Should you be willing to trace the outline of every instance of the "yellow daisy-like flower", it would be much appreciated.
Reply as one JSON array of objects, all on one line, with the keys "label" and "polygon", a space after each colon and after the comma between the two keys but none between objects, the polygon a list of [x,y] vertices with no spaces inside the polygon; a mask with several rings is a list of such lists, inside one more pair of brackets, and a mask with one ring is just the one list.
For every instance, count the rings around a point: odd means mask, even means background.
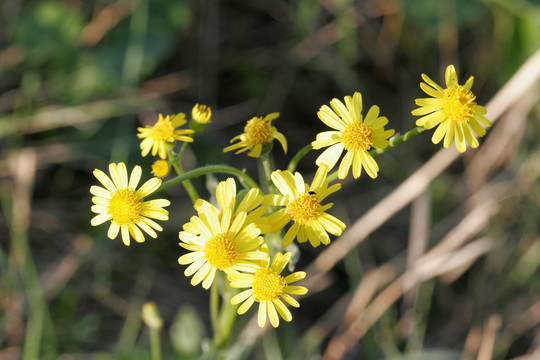
[{"label": "yellow daisy-like flower", "polygon": [[443,144],[445,148],[449,147],[453,140],[458,151],[465,152],[467,143],[473,148],[477,148],[480,144],[473,132],[480,136],[485,135],[486,130],[480,125],[491,126],[490,121],[483,116],[487,112],[485,107],[476,104],[474,95],[470,90],[475,79],[471,76],[463,85],[459,85],[456,71],[454,65],[449,65],[446,69],[445,76],[446,88],[444,89],[424,74],[420,75],[425,82],[421,82],[420,86],[423,91],[432,97],[416,99],[415,104],[421,107],[411,111],[414,116],[423,116],[416,121],[416,126],[423,126],[427,129],[431,129],[438,125],[432,137],[433,144],[437,144],[444,138]]},{"label": "yellow daisy-like flower", "polygon": [[[220,182],[216,188],[216,198],[220,211],[220,216],[224,211],[229,210],[233,213],[233,218],[238,214],[242,212],[247,212],[246,223],[255,223],[262,233],[267,233],[271,231],[267,221],[263,216],[266,212],[266,206],[261,206],[263,200],[263,196],[258,188],[253,188],[248,191],[238,205],[236,207],[237,199],[237,193],[235,180],[233,178],[229,178],[225,181]],[[204,199],[199,199],[194,203],[194,208],[199,212],[203,211],[207,208],[214,206]],[[192,233],[194,230],[190,225],[186,224]]]},{"label": "yellow daisy-like flower", "polygon": [[280,275],[282,271],[288,263],[291,257],[291,252],[283,254],[278,252],[275,256],[270,267],[268,267],[269,257],[265,265],[249,270],[250,273],[232,274],[228,276],[232,288],[248,288],[231,299],[231,304],[235,305],[241,303],[243,304],[237,309],[238,314],[243,314],[249,310],[254,302],[259,302],[258,315],[258,325],[263,328],[266,324],[267,314],[273,327],[279,327],[279,314],[285,321],[290,322],[292,319],[292,314],[282,301],[283,300],[294,307],[299,307],[299,302],[289,295],[303,295],[307,293],[307,288],[300,286],[292,286],[291,284],[306,277],[306,272],[295,272],[285,277]]},{"label": "yellow daisy-like flower", "polygon": [[167,160],[163,160],[159,159],[161,160],[157,160],[152,164],[151,169],[152,167],[152,172],[155,176],[159,178],[163,178],[167,176],[169,174],[170,170],[170,166]]},{"label": "yellow daisy-like flower", "polygon": [[167,159],[166,146],[167,143],[174,143],[176,140],[188,142],[192,142],[194,140],[187,135],[193,134],[195,130],[189,129],[176,129],[186,123],[185,114],[180,113],[172,117],[168,115],[164,117],[160,113],[157,121],[153,126],[139,127],[137,136],[142,139],[140,146],[143,158],[151,151],[152,156],[158,154],[161,159]]},{"label": "yellow daisy-like flower", "polygon": [[120,231],[124,245],[130,246],[130,235],[138,242],[144,242],[145,238],[141,229],[154,238],[158,237],[155,230],[162,231],[162,227],[151,219],[168,221],[168,213],[163,207],[171,205],[167,199],[158,199],[147,201],[142,200],[157,190],[161,184],[161,180],[155,177],[147,181],[137,190],[136,189],[141,177],[142,171],[140,166],[135,166],[129,178],[125,164],[121,163],[116,164],[112,163],[109,167],[110,177],[100,170],[95,169],[93,173],[105,188],[96,185],[90,187],[91,194],[95,195],[92,199],[93,204],[91,211],[98,214],[91,221],[91,225],[96,226],[110,220],[111,223],[107,234],[110,239],[115,239]]},{"label": "yellow daisy-like flower", "polygon": [[233,213],[229,208],[222,213],[214,207],[210,206],[199,212],[199,216],[193,216],[189,223],[185,225],[179,235],[181,241],[180,245],[191,252],[182,256],[178,260],[181,265],[188,265],[184,273],[187,277],[192,276],[191,284],[195,286],[202,282],[203,288],[208,289],[211,285],[218,269],[229,273],[250,269],[254,266],[252,260],[264,260],[268,256],[259,249],[264,241],[255,223],[246,223],[247,213],[240,212],[233,217]]},{"label": "yellow daisy-like flower", "polygon": [[192,109],[192,119],[197,123],[202,124],[206,124],[210,121],[212,113],[211,108],[205,105],[196,104]]},{"label": "yellow daisy-like flower", "polygon": [[230,140],[231,143],[238,140],[238,142],[223,149],[223,151],[226,152],[233,150],[239,149],[236,154],[249,150],[248,156],[253,157],[258,157],[261,155],[263,144],[272,142],[275,138],[279,141],[285,153],[287,152],[287,144],[285,136],[279,132],[277,130],[271,123],[271,121],[279,117],[279,113],[275,112],[267,115],[264,118],[260,117],[255,117],[249,120],[244,128],[244,133],[235,137]]},{"label": "yellow daisy-like flower", "polygon": [[335,98],[330,101],[330,107],[324,104],[317,114],[323,123],[336,130],[319,133],[311,145],[315,150],[330,146],[316,160],[316,165],[327,164],[330,170],[336,165],[344,149],[346,153],[341,162],[338,171],[338,179],[345,179],[352,165],[353,178],[358,178],[361,174],[363,167],[371,178],[376,178],[379,167],[368,150],[375,148],[384,148],[388,146],[388,138],[396,133],[393,129],[385,131],[384,127],[388,122],[387,117],[379,117],[379,106],[372,106],[363,121],[362,114],[362,98],[360,92],[355,92],[353,97],[348,96],[344,98],[345,104]]},{"label": "yellow daisy-like flower", "polygon": [[293,224],[286,233],[282,241],[282,247],[289,246],[296,237],[299,243],[309,241],[314,248],[322,243],[327,245],[331,242],[328,233],[339,236],[346,227],[344,223],[335,217],[325,212],[333,206],[333,202],[324,205],[320,203],[328,196],[341,188],[341,184],[335,184],[329,187],[326,179],[328,171],[327,166],[323,164],[319,167],[311,184],[307,186],[301,174],[297,172],[293,175],[291,172],[278,170],[271,173],[271,180],[283,195],[272,194],[265,197],[265,203],[276,206],[284,206],[284,208],[269,216],[269,220],[274,226],[273,231],[277,231],[292,220]]}]

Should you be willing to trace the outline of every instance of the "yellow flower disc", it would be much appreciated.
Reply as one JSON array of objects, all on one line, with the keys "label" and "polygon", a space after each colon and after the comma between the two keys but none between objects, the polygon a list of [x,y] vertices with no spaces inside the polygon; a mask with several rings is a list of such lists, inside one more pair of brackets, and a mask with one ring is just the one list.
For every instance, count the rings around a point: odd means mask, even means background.
[{"label": "yellow flower disc", "polygon": [[321,206],[317,198],[312,194],[307,193],[303,194],[296,198],[287,205],[287,210],[292,219],[299,224],[303,225],[307,223],[311,220],[317,218],[319,214],[318,211]]},{"label": "yellow flower disc", "polygon": [[252,286],[253,292],[256,297],[257,301],[267,301],[271,300],[276,299],[283,293],[285,288],[287,284],[282,276],[275,273],[272,269],[268,268],[259,268],[256,272]]},{"label": "yellow flower disc", "polygon": [[247,140],[253,144],[260,144],[270,142],[273,140],[273,137],[270,124],[268,122],[264,121],[262,117],[255,117],[248,121],[244,129]]},{"label": "yellow flower disc", "polygon": [[112,217],[112,219],[118,226],[128,225],[136,222],[140,215],[141,209],[141,203],[133,191],[123,189],[115,192],[110,200],[109,211]]},{"label": "yellow flower disc", "polygon": [[470,91],[465,90],[463,86],[459,85],[455,85],[444,90],[444,96],[442,97],[443,103],[443,109],[448,118],[459,123],[467,123],[470,119],[473,116],[476,104],[474,94]]},{"label": "yellow flower disc", "polygon": [[218,269],[223,270],[228,268],[236,264],[238,260],[238,253],[234,245],[234,242],[227,236],[223,234],[220,234],[207,241],[204,250],[205,258],[209,264]]},{"label": "yellow flower disc", "polygon": [[152,127],[150,137],[155,140],[159,140],[167,142],[174,142],[174,127],[171,121],[159,121]]},{"label": "yellow flower disc", "polygon": [[360,122],[355,122],[347,125],[346,129],[342,130],[342,142],[346,150],[354,151],[369,150],[373,143],[373,132],[370,127]]}]

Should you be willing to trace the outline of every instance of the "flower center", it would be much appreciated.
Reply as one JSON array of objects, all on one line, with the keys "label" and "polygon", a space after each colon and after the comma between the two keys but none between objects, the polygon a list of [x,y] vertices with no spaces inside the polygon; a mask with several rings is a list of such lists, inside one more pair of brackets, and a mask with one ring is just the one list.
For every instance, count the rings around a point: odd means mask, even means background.
[{"label": "flower center", "polygon": [[292,201],[287,205],[287,210],[290,215],[292,220],[301,225],[305,224],[319,215],[318,211],[321,206],[318,200],[313,194],[306,193],[299,196]]},{"label": "flower center", "polygon": [[174,142],[174,127],[171,122],[172,121],[166,120],[162,120],[157,122],[152,128],[151,132],[151,136],[154,140],[170,142]]},{"label": "flower center", "polygon": [[283,277],[275,273],[272,269],[268,268],[258,268],[255,274],[254,279],[252,286],[253,292],[256,297],[257,301],[267,301],[276,299],[283,293],[284,289],[287,285]]},{"label": "flower center", "polygon": [[467,123],[473,114],[476,105],[474,94],[470,91],[465,90],[462,85],[455,85],[445,89],[443,99],[443,109],[448,118],[459,123]]},{"label": "flower center", "polygon": [[235,247],[233,242],[226,234],[220,234],[207,241],[204,250],[205,258],[210,264],[212,266],[220,270],[224,270],[236,264],[238,257],[238,253]]},{"label": "flower center", "polygon": [[264,121],[261,117],[255,117],[248,121],[244,129],[247,139],[251,143],[255,145],[270,142],[274,139],[271,132],[271,127],[269,123]]},{"label": "flower center", "polygon": [[165,160],[156,160],[152,166],[152,171],[155,176],[159,178],[162,178],[168,175],[170,168],[169,163]]},{"label": "flower center", "polygon": [[373,143],[373,133],[370,127],[360,122],[355,122],[348,125],[345,130],[342,131],[342,142],[346,150],[356,151],[360,151],[362,150],[366,151],[370,149]]},{"label": "flower center", "polygon": [[111,215],[114,222],[120,226],[123,226],[135,223],[139,218],[141,210],[141,203],[133,191],[122,189],[123,190],[118,190],[113,194],[109,204],[109,212]]}]

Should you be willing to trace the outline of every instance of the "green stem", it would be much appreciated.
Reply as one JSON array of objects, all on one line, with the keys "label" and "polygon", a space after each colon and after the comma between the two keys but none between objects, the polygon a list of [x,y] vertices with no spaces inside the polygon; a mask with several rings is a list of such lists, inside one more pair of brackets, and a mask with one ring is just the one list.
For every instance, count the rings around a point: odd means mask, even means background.
[{"label": "green stem", "polygon": [[327,182],[330,183],[334,181],[338,178],[338,172],[337,170],[333,172],[332,172],[327,175]]},{"label": "green stem", "polygon": [[248,175],[241,170],[238,169],[231,166],[223,165],[208,165],[188,171],[174,178],[163,183],[158,190],[162,191],[170,187],[189,179],[197,177],[203,175],[211,173],[225,173],[234,175],[238,177],[238,178],[245,188],[249,189],[252,188],[259,188],[259,185]]},{"label": "green stem", "polygon": [[183,154],[185,151],[188,145],[188,142],[184,142],[181,147],[177,155],[176,156],[175,160],[178,162],[180,162],[181,157],[182,159]]},{"label": "green stem", "polygon": [[[368,152],[373,156],[379,155],[396,146],[423,132],[426,129],[422,126],[419,126],[409,131],[404,134],[391,139],[389,142],[388,146],[382,149],[373,149]],[[338,172],[337,170],[327,175],[327,182],[331,182],[337,179]]]},{"label": "green stem", "polygon": [[395,137],[390,140],[388,146],[382,149],[373,149],[369,152],[372,156],[381,154],[394,147],[398,145],[423,132],[426,129],[422,126],[417,126],[419,127],[414,128],[411,130],[400,136]]},{"label": "green stem", "polygon": [[218,325],[220,330],[219,335],[215,337],[215,343],[214,345],[218,348],[227,348],[237,316],[237,307],[231,304],[230,300],[236,293],[235,289],[231,288],[228,284],[224,284],[224,291]]},{"label": "green stem", "polygon": [[[191,200],[194,204],[199,198],[199,197],[198,193],[193,185],[189,179],[187,179],[182,181],[182,185],[183,185]],[[171,152],[168,152],[169,159],[171,164],[178,176],[184,175],[184,171],[180,163],[180,159],[179,158],[174,156]]]},{"label": "green stem", "polygon": [[214,339],[221,337],[221,332],[219,326],[219,292],[217,279],[214,279],[210,291],[210,317],[213,331],[214,335]]},{"label": "green stem", "polygon": [[160,360],[162,359],[161,354],[160,342],[159,333],[159,328],[157,328],[151,327],[150,329],[151,353],[151,359],[154,360]]},{"label": "green stem", "polygon": [[233,306],[230,302],[230,298],[225,298],[223,302],[220,321],[222,322],[220,323],[221,327],[222,333],[220,344],[222,346],[227,345],[231,336],[234,325],[236,320],[238,316],[236,306]]},{"label": "green stem", "polygon": [[259,163],[263,171],[265,180],[261,182],[263,192],[267,194],[271,192],[270,189],[272,188],[273,184],[271,180],[271,175],[273,171],[273,167],[271,157],[270,159],[270,154],[269,152],[264,154],[259,157]]},{"label": "green stem", "polygon": [[311,143],[310,143],[297,152],[293,158],[291,160],[287,168],[287,170],[291,172],[292,174],[296,169],[297,165],[302,158],[310,151],[312,150],[312,146]]}]

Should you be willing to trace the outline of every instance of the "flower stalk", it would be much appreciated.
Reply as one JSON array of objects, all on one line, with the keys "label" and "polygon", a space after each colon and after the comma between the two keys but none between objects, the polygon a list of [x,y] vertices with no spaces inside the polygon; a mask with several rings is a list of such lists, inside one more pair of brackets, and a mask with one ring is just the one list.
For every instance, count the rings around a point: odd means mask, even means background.
[{"label": "flower stalk", "polygon": [[206,174],[217,173],[223,173],[228,174],[235,175],[246,189],[255,188],[259,188],[259,185],[247,174],[243,171],[231,166],[225,165],[208,165],[199,168],[188,171],[178,176],[163,183],[157,191],[162,191],[167,189],[177,184],[189,179],[201,176]]},{"label": "flower stalk", "polygon": [[[197,191],[189,179],[184,179],[182,183],[192,202],[195,203],[199,197],[199,195]],[[178,176],[184,175],[184,171],[181,165],[179,157],[175,157],[172,153],[173,152],[168,152],[170,162],[175,171]]]}]

